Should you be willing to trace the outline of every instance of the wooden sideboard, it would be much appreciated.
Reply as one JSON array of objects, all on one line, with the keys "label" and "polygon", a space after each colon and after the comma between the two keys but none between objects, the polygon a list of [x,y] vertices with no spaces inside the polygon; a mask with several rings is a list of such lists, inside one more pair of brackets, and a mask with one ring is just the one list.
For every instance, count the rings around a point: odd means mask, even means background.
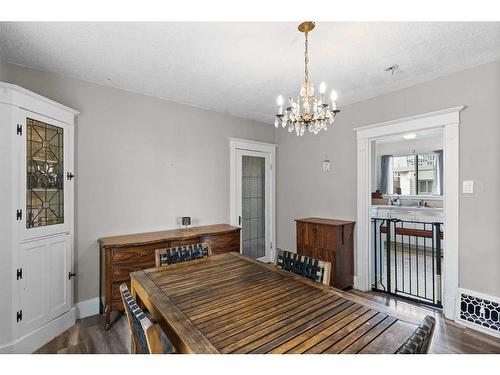
[{"label": "wooden sideboard", "polygon": [[345,289],[353,286],[354,266],[353,236],[355,222],[342,220],[318,218],[314,218],[296,219],[297,254],[312,257],[319,260],[331,262],[332,266],[331,270],[330,285],[340,289]]},{"label": "wooden sideboard", "polygon": [[106,314],[105,329],[110,329],[110,315],[112,311],[120,311],[124,309],[120,296],[119,287],[122,283],[126,283],[130,288],[130,273],[139,270],[155,267],[155,249],[171,247],[183,245],[206,242],[211,244],[211,248],[214,255],[233,251],[240,252],[240,228],[225,224],[218,224],[190,228],[188,231],[182,230],[171,230],[100,238],[98,241],[100,245],[100,312]]}]

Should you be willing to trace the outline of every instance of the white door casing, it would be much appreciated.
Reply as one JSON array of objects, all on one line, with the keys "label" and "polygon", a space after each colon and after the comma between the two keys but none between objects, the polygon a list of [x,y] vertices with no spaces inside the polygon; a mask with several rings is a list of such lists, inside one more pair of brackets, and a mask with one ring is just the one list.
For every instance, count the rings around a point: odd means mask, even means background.
[{"label": "white door casing", "polygon": [[357,139],[357,204],[356,267],[355,288],[364,291],[371,290],[371,263],[372,253],[370,244],[371,232],[371,197],[371,141],[388,135],[401,134],[426,129],[443,129],[444,187],[444,224],[445,232],[444,239],[445,253],[443,265],[443,311],[446,318],[454,320],[456,315],[456,301],[458,297],[459,275],[458,276],[459,238],[459,133],[460,112],[465,106],[461,106],[452,108],[355,128]]},{"label": "white door casing", "polygon": [[266,223],[265,230],[265,253],[265,257],[258,259],[267,262],[274,260],[276,231],[275,220],[275,159],[276,145],[253,141],[234,138],[229,138],[230,154],[230,223],[235,226],[242,226],[238,219],[242,214],[242,201],[241,196],[242,182],[241,164],[243,155],[262,157],[266,159],[265,166],[266,173],[265,178],[265,192],[266,196],[265,203],[265,219]]}]

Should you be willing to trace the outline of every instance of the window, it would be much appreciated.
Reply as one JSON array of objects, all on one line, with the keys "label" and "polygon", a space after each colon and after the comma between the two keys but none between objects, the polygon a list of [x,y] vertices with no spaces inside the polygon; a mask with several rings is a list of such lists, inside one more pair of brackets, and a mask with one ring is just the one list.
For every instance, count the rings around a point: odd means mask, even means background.
[{"label": "window", "polygon": [[420,181],[419,182],[419,194],[432,194],[432,189],[433,181],[431,180],[422,180]]},{"label": "window", "polygon": [[392,157],[393,185],[393,193],[400,195],[427,195],[432,194],[433,185],[435,173],[435,153],[423,153],[423,154],[400,156]]}]

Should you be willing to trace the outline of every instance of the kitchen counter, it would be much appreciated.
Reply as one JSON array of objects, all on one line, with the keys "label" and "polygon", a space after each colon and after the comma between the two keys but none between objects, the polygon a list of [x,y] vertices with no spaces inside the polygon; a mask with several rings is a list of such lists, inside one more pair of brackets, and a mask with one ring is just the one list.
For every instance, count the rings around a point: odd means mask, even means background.
[{"label": "kitchen counter", "polygon": [[371,218],[396,218],[402,220],[422,222],[444,222],[444,212],[443,208],[428,207],[406,206],[380,205],[371,205]]},{"label": "kitchen counter", "polygon": [[404,206],[386,205],[373,205],[370,207],[375,208],[387,209],[396,210],[405,210],[416,211],[435,212],[443,212],[443,208],[429,207],[408,206]]}]

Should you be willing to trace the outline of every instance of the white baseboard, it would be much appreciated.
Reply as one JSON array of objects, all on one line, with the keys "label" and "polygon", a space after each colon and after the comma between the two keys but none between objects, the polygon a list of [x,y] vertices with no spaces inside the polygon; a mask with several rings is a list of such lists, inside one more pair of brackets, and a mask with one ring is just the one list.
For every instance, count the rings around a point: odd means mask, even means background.
[{"label": "white baseboard", "polygon": [[0,353],[4,353],[27,354],[32,353],[71,327],[76,323],[76,308],[74,307],[69,311],[34,331],[18,339],[14,342],[0,348]]},{"label": "white baseboard", "polygon": [[99,314],[99,297],[95,297],[97,298],[94,298],[79,302],[76,304],[77,314],[77,319],[81,319],[90,316]]}]

